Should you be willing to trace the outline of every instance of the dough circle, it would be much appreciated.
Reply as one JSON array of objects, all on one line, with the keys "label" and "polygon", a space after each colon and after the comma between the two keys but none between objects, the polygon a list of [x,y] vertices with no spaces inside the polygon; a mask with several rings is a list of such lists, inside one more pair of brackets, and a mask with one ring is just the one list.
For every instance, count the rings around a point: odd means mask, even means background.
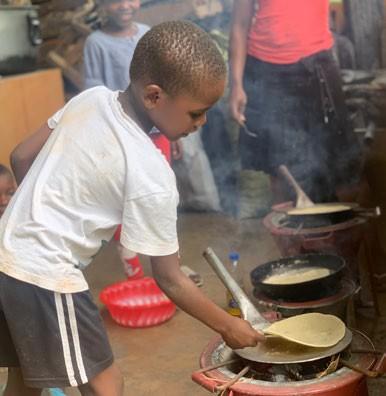
[{"label": "dough circle", "polygon": [[293,342],[312,347],[323,348],[327,348],[336,345],[339,341],[343,339],[345,335],[346,327],[343,321],[337,317],[332,315],[316,313],[306,313],[308,314],[297,315],[274,323],[264,330],[265,333],[273,335],[279,336]]},{"label": "dough circle", "polygon": [[262,283],[266,284],[277,285],[285,285],[296,284],[306,282],[317,279],[323,278],[331,274],[331,270],[327,268],[321,267],[316,267],[314,268],[291,269],[286,272],[281,273],[277,274],[273,274],[264,279]]},{"label": "dough circle", "polygon": [[296,208],[288,210],[287,214],[290,215],[306,215],[325,214],[345,211],[350,210],[351,210],[351,207],[347,205],[341,204],[337,204],[333,203],[329,204],[325,204],[316,204],[313,206],[308,207],[304,208]]}]

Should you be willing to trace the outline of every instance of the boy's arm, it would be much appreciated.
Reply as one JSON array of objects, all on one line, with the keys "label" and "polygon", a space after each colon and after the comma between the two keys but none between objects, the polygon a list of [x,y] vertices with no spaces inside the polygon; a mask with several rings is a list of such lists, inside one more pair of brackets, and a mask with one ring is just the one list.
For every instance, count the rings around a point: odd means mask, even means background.
[{"label": "boy's arm", "polygon": [[255,0],[240,0],[234,2],[232,15],[230,39],[229,53],[230,61],[230,110],[232,118],[241,125],[245,123],[244,109],[246,105],[247,99],[243,86],[243,77],[247,53],[247,45],[249,30],[253,17],[255,4]]},{"label": "boy's arm", "polygon": [[239,318],[231,316],[215,304],[198,289],[194,284],[180,269],[178,256],[177,253],[167,256],[152,257],[151,259],[153,274],[159,286],[179,307],[217,332],[221,334],[225,342],[233,349],[249,346],[254,346],[260,341],[264,341],[264,336],[260,333],[254,330],[248,322]]},{"label": "boy's arm", "polygon": [[21,183],[24,177],[38,154],[50,135],[52,130],[47,124],[42,125],[36,132],[20,143],[16,147],[11,153],[10,158],[11,167],[18,185]]}]

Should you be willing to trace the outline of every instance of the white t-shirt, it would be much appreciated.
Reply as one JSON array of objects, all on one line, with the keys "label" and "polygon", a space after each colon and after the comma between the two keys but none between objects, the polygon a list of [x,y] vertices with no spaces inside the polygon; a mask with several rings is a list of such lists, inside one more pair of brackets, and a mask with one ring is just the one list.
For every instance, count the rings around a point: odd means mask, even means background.
[{"label": "white t-shirt", "polygon": [[88,286],[81,271],[99,250],[103,242],[110,240],[117,225],[122,224],[121,243],[127,249],[150,256],[168,255],[179,251],[176,228],[178,197],[174,173],[165,158],[139,126],[124,113],[118,101],[118,92],[113,92],[104,87],[96,87],[83,92],[74,98],[48,121],[49,126],[54,129],[7,208],[0,221],[0,271],[20,280],[57,292],[70,293],[87,290]]}]

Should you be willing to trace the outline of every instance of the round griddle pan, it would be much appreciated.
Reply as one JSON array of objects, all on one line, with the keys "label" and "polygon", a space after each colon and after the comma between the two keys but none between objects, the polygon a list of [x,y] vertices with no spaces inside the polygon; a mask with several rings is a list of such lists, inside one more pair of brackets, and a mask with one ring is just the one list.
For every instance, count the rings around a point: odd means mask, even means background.
[{"label": "round griddle pan", "polygon": [[[331,202],[327,203],[314,203],[307,195],[289,171],[285,165],[280,165],[278,169],[280,173],[287,181],[293,188],[295,192],[297,197],[296,208],[291,207],[281,209],[289,216],[299,216],[322,215],[329,215],[333,213],[351,211],[360,206],[356,203]],[[305,213],[293,213],[293,209],[305,209],[308,211]]]},{"label": "round griddle pan", "polygon": [[[234,350],[236,354],[247,360],[264,363],[277,364],[284,364],[308,362],[335,355],[348,347],[352,339],[352,332],[346,328],[345,336],[339,343],[330,348],[311,348],[288,342],[279,338],[273,337],[268,337],[266,341],[255,347],[246,348]],[[203,255],[223,283],[232,294],[239,306],[244,319],[250,322],[256,330],[262,330],[270,324],[260,313],[251,302],[247,296],[225,268],[222,263],[211,248],[207,248]]]},{"label": "round griddle pan", "polygon": [[333,225],[352,220],[353,219],[360,214],[359,209],[361,208],[354,208],[354,207],[350,210],[331,213],[320,214],[306,215],[287,215],[288,211],[294,207],[292,202],[285,202],[272,206],[272,211],[282,213],[286,215],[283,221],[287,224],[291,224],[293,228],[301,227],[302,228],[310,228],[330,226]]},{"label": "round griddle pan", "polygon": [[336,345],[330,348],[319,348],[309,347],[287,341],[277,337],[268,337],[264,343],[259,343],[258,346],[234,350],[236,354],[247,360],[264,363],[277,364],[284,364],[301,363],[313,361],[332,356],[338,354],[349,346],[352,340],[352,332],[346,328],[346,332],[344,338]]},{"label": "round griddle pan", "polygon": [[[294,213],[293,210],[298,208],[293,207],[292,205],[280,207],[279,205],[272,207],[275,211],[284,213],[290,216],[302,217],[305,216],[330,216],[337,213],[347,212],[351,212],[358,208],[360,204],[351,202],[330,202],[328,203],[322,203],[314,204],[307,208],[308,213]],[[333,208],[339,206],[339,209],[332,210]]]}]

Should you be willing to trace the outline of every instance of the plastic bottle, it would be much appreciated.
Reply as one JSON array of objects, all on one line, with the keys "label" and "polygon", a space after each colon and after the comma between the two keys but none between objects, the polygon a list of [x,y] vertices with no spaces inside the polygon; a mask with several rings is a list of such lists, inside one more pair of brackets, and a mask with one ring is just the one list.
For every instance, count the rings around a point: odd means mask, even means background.
[{"label": "plastic bottle", "polygon": [[[243,281],[243,272],[241,266],[239,262],[239,254],[236,252],[230,252],[228,256],[229,260],[229,271],[231,275],[241,288],[245,287],[244,286]],[[231,293],[227,290],[226,294],[227,308],[227,312],[232,315],[240,317],[241,313],[240,309],[237,303],[234,299]]]}]

